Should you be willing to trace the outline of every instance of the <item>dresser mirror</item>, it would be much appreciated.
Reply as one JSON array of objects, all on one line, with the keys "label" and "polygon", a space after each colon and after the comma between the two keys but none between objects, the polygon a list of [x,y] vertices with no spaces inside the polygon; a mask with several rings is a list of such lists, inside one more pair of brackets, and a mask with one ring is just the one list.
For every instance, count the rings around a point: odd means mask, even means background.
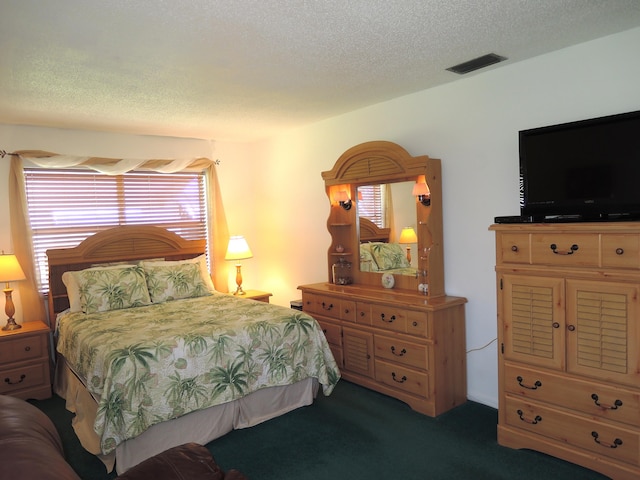
[{"label": "dresser mirror", "polygon": [[[344,152],[338,159],[331,170],[322,173],[330,208],[329,218],[325,221],[332,240],[327,251],[328,281],[333,283],[333,266],[337,263],[347,263],[351,270],[350,281],[355,284],[381,287],[383,275],[393,266],[387,264],[374,270],[362,255],[362,245],[373,242],[390,243],[402,248],[400,252],[396,249],[396,258],[406,258],[407,246],[410,246],[411,262],[392,273],[394,277],[394,290],[419,293],[421,285],[428,285],[428,290],[424,290],[424,295],[430,299],[444,296],[444,270],[442,244],[442,196],[440,176],[440,160],[431,158],[425,155],[413,156],[399,145],[385,141],[373,141],[357,145]],[[374,185],[386,185],[391,192],[393,207],[393,223],[384,233],[366,218],[359,199],[360,188]],[[427,183],[429,196],[421,204],[413,193],[415,183]],[[416,235],[415,240],[407,244],[399,243],[402,227],[412,227]]]},{"label": "dresser mirror", "polygon": [[[370,254],[372,246],[376,249],[376,253],[386,256],[386,270],[395,275],[403,275],[417,277],[418,255],[417,251],[419,240],[409,243],[401,243],[400,237],[403,228],[410,226],[418,237],[420,231],[417,227],[416,201],[412,193],[415,181],[408,181],[358,186],[355,205],[357,209],[359,226],[358,231],[358,241],[361,246],[360,262],[355,262],[362,272],[383,272]],[[371,203],[360,199],[370,199],[372,195],[372,187],[379,192],[379,208],[368,208]],[[382,226],[371,223],[375,216],[382,213]],[[385,243],[389,244],[389,249],[378,244]]]}]

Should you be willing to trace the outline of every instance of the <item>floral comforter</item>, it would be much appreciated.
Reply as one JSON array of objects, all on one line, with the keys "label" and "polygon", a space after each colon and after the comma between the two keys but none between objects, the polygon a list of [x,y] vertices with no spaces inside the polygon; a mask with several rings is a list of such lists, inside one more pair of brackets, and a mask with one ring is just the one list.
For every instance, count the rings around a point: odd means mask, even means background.
[{"label": "floral comforter", "polygon": [[305,313],[287,308],[221,294],[214,295],[92,314],[66,313],[59,318],[57,351],[64,356],[71,367],[85,382],[88,389],[99,403],[94,428],[100,438],[103,453],[107,454],[123,441],[138,435],[152,425],[194,411],[234,400],[265,387],[287,385],[309,377],[317,378],[328,396],[340,378],[340,372],[318,323]]}]

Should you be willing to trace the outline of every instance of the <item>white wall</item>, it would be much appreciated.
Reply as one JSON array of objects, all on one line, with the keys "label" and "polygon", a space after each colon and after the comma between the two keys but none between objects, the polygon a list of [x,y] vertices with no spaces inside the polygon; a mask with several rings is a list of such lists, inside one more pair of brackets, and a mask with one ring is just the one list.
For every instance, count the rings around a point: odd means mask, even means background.
[{"label": "white wall", "polygon": [[259,229],[262,234],[259,285],[275,292],[279,303],[296,297],[295,285],[326,280],[326,251],[329,245],[326,223],[328,207],[320,172],[331,168],[336,159],[349,147],[369,140],[389,140],[401,145],[414,155],[425,154],[442,160],[443,180],[445,269],[447,294],[467,297],[467,347],[468,349],[468,398],[497,407],[497,346],[495,342],[483,349],[477,350],[496,338],[495,248],[493,234],[487,230],[496,215],[518,214],[518,130],[640,109],[640,57],[636,51],[640,41],[640,28],[476,75],[456,82],[360,110],[282,135],[260,146],[262,164],[266,170],[264,181],[255,187],[268,201],[258,203]]},{"label": "white wall", "polygon": [[[521,129],[640,109],[640,89],[636,88],[640,72],[640,60],[636,46],[640,44],[640,28],[623,33],[461,79],[453,83],[369,107],[254,144],[214,144],[201,140],[134,136],[0,125],[0,149],[42,149],[66,154],[165,158],[203,156],[221,160],[218,172],[231,233],[245,234],[255,257],[243,262],[244,287],[274,292],[273,303],[288,306],[289,301],[299,297],[298,285],[327,280],[326,251],[330,244],[326,223],[329,209],[320,172],[328,170],[345,150],[364,141],[385,140],[396,142],[415,155],[425,154],[442,160],[444,204],[444,242],[447,293],[467,297],[467,341],[468,355],[468,398],[497,407],[497,344],[475,351],[496,338],[496,320],[493,235],[487,230],[496,215],[518,214],[518,166],[517,131]],[[0,189],[0,247],[9,245],[7,193],[5,187]],[[0,179],[7,179],[8,160],[0,161]]]}]

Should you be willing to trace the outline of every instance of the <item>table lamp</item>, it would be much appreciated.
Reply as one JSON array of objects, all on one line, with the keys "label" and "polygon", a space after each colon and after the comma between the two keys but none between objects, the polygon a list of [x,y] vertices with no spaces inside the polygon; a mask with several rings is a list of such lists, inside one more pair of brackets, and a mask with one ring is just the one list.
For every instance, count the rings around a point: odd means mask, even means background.
[{"label": "table lamp", "polygon": [[[411,227],[404,227],[401,232],[399,240],[400,244],[410,244],[418,242],[417,236],[415,230]],[[407,259],[410,264],[411,262],[411,246],[407,245],[406,249],[407,251]]]},{"label": "table lamp", "polygon": [[6,297],[5,312],[8,318],[7,324],[1,329],[5,331],[10,330],[15,330],[21,328],[21,325],[17,324],[13,316],[15,312],[15,307],[12,298],[12,294],[13,290],[10,286],[10,282],[24,280],[26,277],[15,255],[11,254],[5,254],[3,250],[0,256],[0,282],[5,282],[6,284],[4,291]]},{"label": "table lamp", "polygon": [[244,295],[245,293],[242,288],[242,282],[241,265],[240,260],[252,258],[252,253],[244,237],[240,235],[230,237],[227,252],[225,256],[225,260],[233,260],[237,261],[236,266],[236,277],[237,289],[234,293],[234,295]]}]

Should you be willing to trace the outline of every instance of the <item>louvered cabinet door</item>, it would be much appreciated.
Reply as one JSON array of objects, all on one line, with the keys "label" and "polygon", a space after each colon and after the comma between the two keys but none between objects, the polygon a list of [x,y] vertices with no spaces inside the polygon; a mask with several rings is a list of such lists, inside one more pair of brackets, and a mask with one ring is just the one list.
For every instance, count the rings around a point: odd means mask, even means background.
[{"label": "louvered cabinet door", "polygon": [[350,328],[344,326],[343,331],[343,345],[344,367],[347,370],[370,378],[374,378],[374,359],[373,336],[370,332],[365,332]]},{"label": "louvered cabinet door", "polygon": [[502,347],[505,360],[512,360],[555,369],[564,369],[564,343],[565,339],[564,318],[564,279],[505,274],[501,279],[502,323]]},{"label": "louvered cabinet door", "polygon": [[640,330],[638,314],[638,301],[640,286],[636,283],[632,284],[568,279],[566,287],[567,293],[567,316],[566,320],[567,352],[567,371],[572,373],[636,387],[640,384],[640,358],[638,348],[640,341]]}]

